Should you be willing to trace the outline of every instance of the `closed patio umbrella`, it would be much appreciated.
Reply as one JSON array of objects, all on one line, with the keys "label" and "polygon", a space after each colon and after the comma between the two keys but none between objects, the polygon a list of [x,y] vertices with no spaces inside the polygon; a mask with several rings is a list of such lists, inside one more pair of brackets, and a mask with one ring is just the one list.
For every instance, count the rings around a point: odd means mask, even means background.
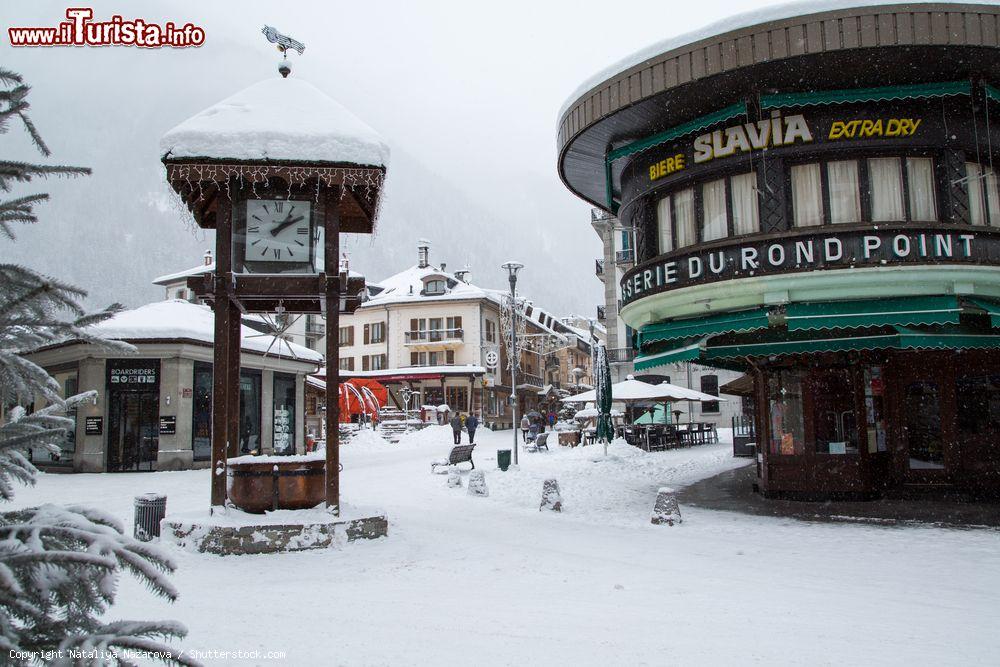
[{"label": "closed patio umbrella", "polygon": [[598,413],[596,438],[604,444],[605,456],[607,453],[607,444],[613,438],[614,430],[611,419],[611,415],[613,396],[609,363],[606,348],[600,342],[595,349],[595,366],[597,375],[595,384],[596,400]]}]

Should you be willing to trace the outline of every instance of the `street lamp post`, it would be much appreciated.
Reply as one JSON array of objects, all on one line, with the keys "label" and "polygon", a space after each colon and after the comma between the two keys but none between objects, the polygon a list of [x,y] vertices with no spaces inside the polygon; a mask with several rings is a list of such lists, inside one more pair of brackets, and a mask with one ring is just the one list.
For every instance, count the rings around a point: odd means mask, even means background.
[{"label": "street lamp post", "polygon": [[511,304],[511,324],[510,328],[511,344],[511,353],[509,361],[511,368],[511,390],[512,424],[513,437],[512,462],[514,466],[518,466],[518,443],[517,436],[518,430],[516,388],[516,379],[518,356],[516,333],[517,325],[516,289],[517,275],[518,271],[523,268],[523,264],[515,261],[508,261],[500,267],[508,271]]}]

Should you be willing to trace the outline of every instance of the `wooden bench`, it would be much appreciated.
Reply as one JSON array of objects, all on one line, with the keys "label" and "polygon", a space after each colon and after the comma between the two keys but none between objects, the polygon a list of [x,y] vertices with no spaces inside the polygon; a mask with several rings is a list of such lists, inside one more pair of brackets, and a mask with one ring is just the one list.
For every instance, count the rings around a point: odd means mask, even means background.
[{"label": "wooden bench", "polygon": [[476,469],[472,457],[472,452],[476,445],[472,445],[460,445],[452,448],[447,461],[436,461],[431,464],[432,468],[433,473],[436,466],[456,465],[462,462],[468,462],[472,465],[472,469]]}]

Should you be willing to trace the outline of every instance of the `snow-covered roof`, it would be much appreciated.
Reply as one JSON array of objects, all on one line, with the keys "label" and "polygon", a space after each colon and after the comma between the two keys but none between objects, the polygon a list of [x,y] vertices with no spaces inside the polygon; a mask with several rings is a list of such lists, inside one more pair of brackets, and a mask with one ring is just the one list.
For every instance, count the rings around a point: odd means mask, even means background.
[{"label": "snow-covered roof", "polygon": [[[730,16],[693,31],[670,37],[647,46],[597,72],[580,84],[561,106],[558,117],[562,118],[568,109],[586,93],[603,82],[637,65],[672,50],[715,36],[761,24],[784,19],[835,10],[897,4],[922,4],[911,0],[809,0],[800,2],[792,2],[764,7]],[[947,2],[931,4],[965,4],[969,3]],[[994,0],[986,4],[996,4]]]},{"label": "snow-covered roof", "polygon": [[[145,339],[183,339],[214,343],[214,314],[209,307],[182,300],[166,300],[148,304],[135,309],[123,311],[106,320],[87,328],[89,332],[106,339],[139,342]],[[320,353],[273,336],[263,335],[245,326],[241,326],[241,349],[248,351],[295,358],[304,362],[318,364],[323,362],[323,357]]]},{"label": "snow-covered roof", "polygon": [[377,132],[319,89],[302,79],[273,77],[249,86],[186,120],[167,132],[160,141],[160,154],[166,159],[202,158],[224,160],[285,160],[302,162],[346,163],[379,167],[388,167],[389,147]]},{"label": "snow-covered roof", "polygon": [[[483,366],[471,365],[442,365],[440,366],[424,366],[392,368],[364,371],[354,371],[340,370],[340,376],[345,377],[372,378],[401,375],[412,376],[485,374],[486,370]],[[321,370],[318,374],[325,376],[325,371]]]}]

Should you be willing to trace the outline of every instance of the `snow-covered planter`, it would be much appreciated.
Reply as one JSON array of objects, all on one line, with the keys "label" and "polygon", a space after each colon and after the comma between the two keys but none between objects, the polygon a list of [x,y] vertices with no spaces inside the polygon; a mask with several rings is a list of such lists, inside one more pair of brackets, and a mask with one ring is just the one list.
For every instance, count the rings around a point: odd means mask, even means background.
[{"label": "snow-covered planter", "polygon": [[289,456],[241,456],[227,460],[227,493],[230,501],[242,510],[252,513],[260,513],[270,510],[295,510],[313,508],[325,500],[325,452],[315,452],[309,454]]}]

